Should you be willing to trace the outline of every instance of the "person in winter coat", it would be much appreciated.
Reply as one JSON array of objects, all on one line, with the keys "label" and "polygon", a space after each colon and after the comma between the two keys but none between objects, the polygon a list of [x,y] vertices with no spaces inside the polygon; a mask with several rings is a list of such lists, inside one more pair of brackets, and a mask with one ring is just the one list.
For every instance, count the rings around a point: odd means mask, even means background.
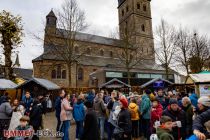
[{"label": "person in winter coat", "polygon": [[137,104],[135,103],[137,102],[135,98],[131,98],[130,103],[128,107],[129,110],[131,114],[132,128],[132,138],[137,139],[139,135],[139,108]]},{"label": "person in winter coat", "polygon": [[29,116],[30,112],[30,108],[31,108],[33,102],[33,98],[31,97],[30,92],[27,91],[25,94],[25,96],[24,96],[22,101],[24,102],[25,111],[25,115]]},{"label": "person in winter coat", "polygon": [[107,128],[108,134],[108,140],[112,140],[113,137],[114,127],[116,125],[116,121],[118,120],[113,119],[115,115],[114,115],[119,105],[119,102],[117,96],[117,92],[115,91],[114,90],[111,94],[111,98],[107,106],[107,108],[109,111],[108,126],[108,130]]},{"label": "person in winter coat", "polygon": [[186,140],[203,140],[210,139],[210,120],[204,123],[205,129],[206,130],[205,134],[202,133],[198,131],[198,133],[196,133],[190,137],[188,137],[190,138]]},{"label": "person in winter coat", "polygon": [[[201,140],[207,139],[206,138],[206,136],[205,136],[207,132],[204,128],[205,128],[204,125],[204,123],[210,120],[210,109],[206,110],[208,111],[205,111],[196,117],[194,121],[193,122],[193,133]],[[208,97],[206,97],[204,95],[203,100],[202,98],[203,105],[204,103],[207,107],[210,103],[210,98]],[[205,97],[205,99],[204,101],[204,97]]]},{"label": "person in winter coat", "polygon": [[3,130],[8,130],[12,114],[13,110],[11,106],[9,101],[10,99],[9,97],[5,97],[4,99],[3,97],[0,107],[0,138],[4,138],[3,135]]},{"label": "person in winter coat", "polygon": [[[21,131],[25,130],[32,131],[33,129],[29,124],[30,118],[28,116],[25,116],[21,117],[19,121],[20,121],[20,125],[19,125],[14,129],[16,130],[20,130]],[[25,137],[17,136],[19,137],[15,137],[14,140],[31,140],[31,138],[29,137]]]},{"label": "person in winter coat", "polygon": [[[168,116],[172,119],[174,123],[173,132],[173,136],[175,140],[185,139],[185,135],[186,117],[185,112],[178,106],[178,102],[177,100],[173,98],[174,99],[170,99],[169,104],[169,106],[163,111],[162,115],[164,116]],[[179,126],[177,125],[178,123],[179,125]],[[181,122],[181,126],[180,124]]]},{"label": "person in winter coat", "polygon": [[[37,130],[38,130],[40,129],[42,121],[42,108],[41,104],[38,99],[35,99],[33,103],[32,108],[29,115],[30,119],[30,123],[29,123],[32,127],[33,125],[33,128],[36,134]],[[39,137],[35,135],[33,136],[33,140],[39,140]]]},{"label": "person in winter coat", "polygon": [[101,91],[99,94],[98,92],[98,96],[97,99],[95,99],[93,107],[96,113],[98,120],[98,121],[100,128],[100,135],[101,139],[104,139],[104,128],[105,120],[106,110],[103,99],[103,94]]},{"label": "person in winter coat", "polygon": [[98,126],[96,113],[95,112],[93,109],[93,103],[88,101],[84,103],[86,104],[85,105],[87,108],[87,112],[85,118],[84,126],[84,130],[83,134],[81,138],[81,140],[98,140],[100,139]]},{"label": "person in winter coat", "polygon": [[192,127],[193,119],[192,121],[193,115],[193,107],[192,107],[190,98],[186,97],[185,97],[183,98],[182,99],[182,106],[184,107],[182,107],[186,114],[186,137],[188,137],[192,135]]},{"label": "person in winter coat", "polygon": [[88,93],[88,97],[87,95],[86,100],[93,103],[94,102],[95,94],[95,90],[93,88],[92,91]]},{"label": "person in winter coat", "polygon": [[126,98],[122,98],[120,99],[120,103],[121,111],[119,113],[117,122],[117,126],[114,131],[115,136],[115,140],[131,140],[132,127],[131,116],[131,115],[128,109],[128,102]]},{"label": "person in winter coat", "polygon": [[69,134],[70,124],[70,120],[74,119],[73,118],[72,113],[73,109],[70,105],[69,99],[70,101],[70,95],[66,93],[65,94],[61,104],[61,110],[60,117],[62,124],[62,131],[64,135],[62,138],[62,140],[69,140]]},{"label": "person in winter coat", "polygon": [[151,129],[154,134],[155,132],[154,125],[156,121],[160,121],[161,115],[162,117],[163,107],[162,106],[157,99],[156,97],[152,102],[151,117]]},{"label": "person in winter coat", "polygon": [[74,104],[73,109],[73,117],[76,122],[76,138],[79,139],[80,139],[83,133],[83,125],[85,117],[85,107],[83,103],[83,98],[82,100],[81,94],[78,98],[76,103]]},{"label": "person in winter coat", "polygon": [[149,97],[149,96],[151,93],[151,91],[147,89],[148,90],[145,90],[146,95],[145,93],[142,97],[142,99],[140,108],[140,112],[142,117],[142,130],[144,134],[144,135],[147,139],[148,140],[150,139],[151,130],[150,129],[151,110],[151,103]]},{"label": "person in winter coat", "polygon": [[60,117],[61,109],[61,102],[65,94],[65,92],[62,88],[62,90],[60,90],[59,95],[56,99],[55,102],[55,115],[57,119],[57,124],[56,131],[59,132],[60,131],[61,123]]},{"label": "person in winter coat", "polygon": [[157,96],[158,97],[156,97],[159,102],[160,102],[164,109],[167,107],[166,101],[164,95],[163,90],[162,89],[158,89]]},{"label": "person in winter coat", "polygon": [[210,98],[206,96],[203,96],[199,98],[198,101],[197,107],[194,113],[193,119],[195,119],[197,116],[206,111],[210,108]]},{"label": "person in winter coat", "polygon": [[170,117],[166,116],[162,116],[160,119],[160,121],[161,125],[157,128],[157,135],[159,140],[175,140],[172,134],[171,133],[173,125],[172,119]]},{"label": "person in winter coat", "polygon": [[196,108],[197,108],[198,100],[198,95],[197,94],[193,92],[189,97],[193,106]]}]

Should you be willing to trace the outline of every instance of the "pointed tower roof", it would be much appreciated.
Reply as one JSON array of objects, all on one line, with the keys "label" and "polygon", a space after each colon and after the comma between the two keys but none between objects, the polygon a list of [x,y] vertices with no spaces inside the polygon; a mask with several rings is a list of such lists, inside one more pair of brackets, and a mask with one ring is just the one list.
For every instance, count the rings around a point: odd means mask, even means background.
[{"label": "pointed tower roof", "polygon": [[53,17],[57,18],[54,13],[52,8],[51,10],[47,16],[45,17]]},{"label": "pointed tower roof", "polygon": [[19,67],[20,67],[19,56],[18,54],[17,54],[14,66]]}]

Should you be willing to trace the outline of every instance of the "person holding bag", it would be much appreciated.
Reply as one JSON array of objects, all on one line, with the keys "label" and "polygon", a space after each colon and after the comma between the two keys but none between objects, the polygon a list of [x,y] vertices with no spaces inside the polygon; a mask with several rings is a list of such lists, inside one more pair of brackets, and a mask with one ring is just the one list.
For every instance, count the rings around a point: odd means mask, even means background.
[{"label": "person holding bag", "polygon": [[60,118],[62,123],[62,127],[61,129],[64,135],[62,138],[62,140],[69,140],[69,134],[70,124],[70,120],[74,119],[73,118],[72,113],[73,109],[70,105],[69,98],[70,100],[70,94],[69,96],[66,92],[65,94],[61,104],[61,111]]}]

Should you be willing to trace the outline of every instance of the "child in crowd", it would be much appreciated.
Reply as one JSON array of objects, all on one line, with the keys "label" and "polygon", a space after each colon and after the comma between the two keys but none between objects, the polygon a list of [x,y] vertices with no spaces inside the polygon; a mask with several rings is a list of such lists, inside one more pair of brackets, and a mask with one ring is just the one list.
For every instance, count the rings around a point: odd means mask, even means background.
[{"label": "child in crowd", "polygon": [[[28,116],[24,116],[20,118],[20,125],[16,127],[16,130],[27,130],[32,132],[34,130],[32,128],[29,124],[29,120],[30,120]],[[31,140],[31,138],[29,137],[15,137],[15,139],[13,140]]]},{"label": "child in crowd", "polygon": [[171,118],[167,116],[162,116],[160,120],[161,125],[157,128],[157,135],[159,140],[174,140],[174,138],[172,134],[170,132],[172,131],[173,123]]}]

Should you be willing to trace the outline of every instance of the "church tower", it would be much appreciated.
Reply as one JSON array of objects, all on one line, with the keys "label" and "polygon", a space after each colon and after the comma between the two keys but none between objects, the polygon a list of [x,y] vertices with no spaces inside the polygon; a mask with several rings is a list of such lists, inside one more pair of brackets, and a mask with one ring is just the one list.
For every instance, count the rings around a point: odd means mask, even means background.
[{"label": "church tower", "polygon": [[122,40],[122,35],[125,34],[126,31],[132,32],[132,40],[134,44],[139,46],[141,47],[141,51],[147,56],[147,59],[154,60],[155,62],[154,45],[153,34],[152,27],[151,8],[150,4],[151,0],[118,0],[118,5],[119,25],[120,37]]},{"label": "church tower", "polygon": [[57,18],[54,13],[52,9],[50,12],[46,17],[46,22],[45,33],[48,34],[55,34],[56,32]]}]

